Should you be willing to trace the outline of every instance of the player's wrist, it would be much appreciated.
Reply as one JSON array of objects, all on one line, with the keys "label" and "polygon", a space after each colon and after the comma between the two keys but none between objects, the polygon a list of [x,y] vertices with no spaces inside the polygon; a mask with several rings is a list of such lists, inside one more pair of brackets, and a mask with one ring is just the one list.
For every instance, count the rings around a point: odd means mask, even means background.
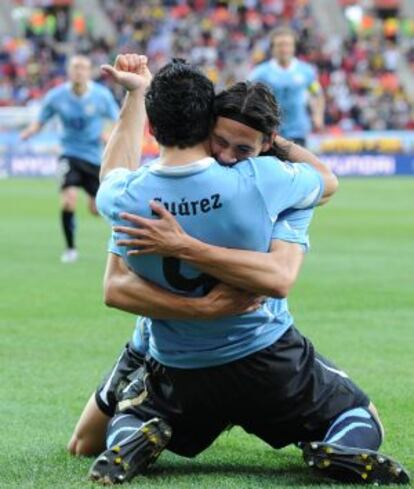
[{"label": "player's wrist", "polygon": [[144,86],[132,87],[126,87],[128,98],[136,99],[141,100],[145,95],[146,90],[148,87],[148,85]]},{"label": "player's wrist", "polygon": [[209,294],[199,298],[192,299],[191,315],[193,315],[199,319],[204,320],[212,320],[218,317],[214,301],[211,298]]},{"label": "player's wrist", "polygon": [[174,256],[180,259],[190,261],[194,260],[197,254],[201,247],[201,242],[185,233],[183,233],[177,246],[175,251]]}]

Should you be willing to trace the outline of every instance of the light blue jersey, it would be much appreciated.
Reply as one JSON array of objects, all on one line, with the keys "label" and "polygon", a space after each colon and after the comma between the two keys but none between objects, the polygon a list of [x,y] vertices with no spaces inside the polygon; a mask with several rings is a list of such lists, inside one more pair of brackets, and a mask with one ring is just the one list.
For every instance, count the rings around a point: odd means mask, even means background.
[{"label": "light blue jersey", "polygon": [[[280,214],[273,228],[272,240],[280,240],[301,245],[304,251],[307,252],[309,248],[309,229],[314,213],[314,208],[306,209],[288,209]],[[146,355],[149,351],[149,343],[151,319],[146,317],[138,317],[131,342],[131,347],[142,355]],[[287,299],[274,299],[275,302],[279,302],[278,310],[288,312],[288,303]]]},{"label": "light blue jersey", "polygon": [[[261,157],[244,161],[232,167],[221,166],[211,157],[192,164],[174,168],[163,167],[156,163],[142,167],[134,172],[123,169],[115,170],[109,173],[101,185],[97,198],[98,210],[113,224],[129,224],[120,220],[119,214],[124,211],[151,218],[150,200],[158,200],[175,216],[187,233],[202,241],[219,246],[265,252],[269,251],[274,229],[274,225],[280,214],[290,208],[306,208],[314,206],[324,191],[321,176],[311,166],[285,163],[271,157]],[[291,326],[293,320],[287,308],[286,301],[268,299],[260,309],[255,312],[208,321],[197,320],[153,320],[150,327],[149,354],[164,365],[181,368],[197,368],[223,364],[246,356],[272,344]],[[128,257],[124,248],[119,248],[113,244],[110,251],[121,255],[137,274],[173,292],[191,296],[203,296],[215,282],[193,266],[174,258],[165,258],[155,255]],[[119,237],[113,236],[112,243]]]},{"label": "light blue jersey", "polygon": [[311,129],[311,121],[308,112],[307,103],[309,92],[313,86],[317,86],[317,78],[315,69],[309,64],[294,58],[287,68],[282,67],[273,59],[258,65],[252,72],[249,78],[253,81],[258,81],[268,85],[273,92],[281,108],[282,114],[280,132],[282,136],[289,139],[296,138],[306,138]]},{"label": "light blue jersey", "polygon": [[75,94],[70,83],[63,84],[49,91],[45,97],[38,120],[43,124],[55,115],[59,117],[63,126],[63,134],[61,139],[63,155],[79,158],[95,165],[101,165],[102,146],[101,139],[104,119],[117,120],[119,109],[111,92],[104,86],[94,82],[90,82],[86,93],[81,96]]}]

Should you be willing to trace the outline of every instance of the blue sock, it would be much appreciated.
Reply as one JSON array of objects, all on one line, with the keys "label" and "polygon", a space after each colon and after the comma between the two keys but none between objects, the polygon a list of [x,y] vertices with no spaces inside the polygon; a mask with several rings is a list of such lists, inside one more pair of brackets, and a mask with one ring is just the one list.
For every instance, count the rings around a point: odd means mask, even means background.
[{"label": "blue sock", "polygon": [[106,443],[108,449],[116,445],[121,444],[124,442],[137,432],[138,429],[142,426],[143,422],[133,415],[129,414],[119,414],[114,417],[110,422],[108,426],[107,432]]},{"label": "blue sock", "polygon": [[367,449],[377,451],[382,441],[382,434],[378,423],[368,409],[364,407],[359,407],[344,412],[335,419],[328,430],[323,441],[326,442],[348,447]]}]

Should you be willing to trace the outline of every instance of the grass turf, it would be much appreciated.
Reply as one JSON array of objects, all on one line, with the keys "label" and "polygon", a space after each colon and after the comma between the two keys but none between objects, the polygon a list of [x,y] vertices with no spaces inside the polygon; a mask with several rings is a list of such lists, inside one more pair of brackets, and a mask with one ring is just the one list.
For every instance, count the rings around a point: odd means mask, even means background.
[{"label": "grass turf", "polygon": [[[1,255],[0,348],[0,416],[1,422],[0,487],[10,489],[93,488],[85,478],[91,460],[71,458],[65,451],[65,446],[84,403],[132,332],[133,317],[103,307],[101,286],[108,229],[104,222],[87,214],[85,199],[80,200],[78,235],[80,259],[75,265],[61,265],[59,260],[62,244],[58,220],[57,197],[54,183],[48,180],[4,180],[0,182]],[[313,340],[319,350],[345,369],[370,395],[378,407],[388,434],[382,450],[392,455],[414,472],[414,427],[412,420],[414,405],[414,332],[414,249],[413,245],[414,179],[343,179],[340,191],[330,205],[318,211],[312,227],[312,251],[307,258],[299,281],[290,299],[297,326]],[[195,460],[185,460],[165,452],[148,476],[137,478],[131,488],[219,488],[322,487],[326,484],[303,465],[299,451],[291,447],[277,452],[238,429],[233,429]]]}]

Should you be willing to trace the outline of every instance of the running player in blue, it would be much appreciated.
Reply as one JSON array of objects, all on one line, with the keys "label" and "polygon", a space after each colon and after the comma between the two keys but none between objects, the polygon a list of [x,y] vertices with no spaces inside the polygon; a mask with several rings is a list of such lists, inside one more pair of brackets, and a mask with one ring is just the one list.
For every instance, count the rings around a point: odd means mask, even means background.
[{"label": "running player in blue", "polygon": [[[279,132],[283,137],[292,140],[301,145],[305,145],[307,136],[311,130],[312,124],[316,130],[320,130],[324,123],[324,99],[315,68],[309,64],[300,60],[295,57],[295,32],[286,27],[282,27],[273,31],[270,35],[271,52],[272,58],[254,68],[250,76],[250,80],[264,82],[272,89],[281,108],[282,114],[282,124]],[[308,104],[310,111],[309,116]]]},{"label": "running player in blue", "polygon": [[104,119],[116,120],[119,112],[118,106],[111,92],[102,85],[91,81],[91,64],[89,58],[79,55],[70,58],[68,72],[69,81],[51,90],[46,95],[38,119],[22,132],[21,137],[24,141],[39,132],[44,125],[55,115],[59,118],[63,127],[63,133],[61,139],[62,151],[58,166],[58,176],[60,181],[61,195],[61,222],[66,244],[66,248],[61,258],[62,263],[70,263],[76,261],[78,257],[75,239],[75,213],[77,197],[77,187],[82,187],[89,196],[89,207],[92,213],[96,214],[95,198],[99,185],[99,171],[102,155],[102,142],[106,135],[104,131]]},{"label": "running player in blue", "polygon": [[[381,440],[381,429],[368,408],[369,399],[358,388],[349,389],[349,379],[316,356],[309,341],[302,337],[292,325],[292,318],[283,303],[264,298],[259,308],[235,317],[228,316],[211,321],[200,321],[193,317],[180,321],[155,319],[150,327],[149,358],[144,362],[143,372],[125,390],[119,409],[109,428],[107,441],[109,449],[96,460],[91,470],[91,478],[104,483],[120,483],[130,480],[152,463],[165,447],[181,455],[194,456],[211,444],[229,423],[239,425],[276,448],[301,440],[321,440],[325,434],[339,442],[339,448],[329,443],[305,444],[304,451],[314,449],[308,463],[319,464],[327,447],[333,467],[338,457],[341,465],[349,458],[346,477],[361,475],[359,457],[370,465],[373,477],[361,479],[401,480],[408,477],[401,467],[389,458],[379,459],[378,454],[366,446],[378,447]],[[130,54],[126,69],[111,69],[114,76],[129,90],[120,121],[109,144],[104,174],[113,167],[127,167],[110,172],[103,182],[98,198],[99,209],[115,224],[125,222],[125,210],[139,215],[141,229],[134,230],[140,238],[141,254],[129,254],[114,243],[111,251],[121,254],[137,273],[170,290],[192,296],[201,295],[214,284],[213,275],[222,276],[220,264],[211,276],[195,268],[166,253],[165,257],[151,254],[150,238],[163,230],[159,225],[164,218],[173,218],[163,207],[175,214],[181,226],[195,238],[202,238],[214,248],[220,246],[250,250],[256,260],[268,251],[277,214],[296,208],[311,208],[321,197],[328,198],[336,187],[336,178],[321,164],[320,173],[307,164],[285,164],[274,158],[249,159],[231,168],[220,167],[206,152],[206,140],[211,126],[213,90],[201,73],[182,62],[173,62],[158,73],[145,96],[150,125],[161,145],[161,158],[153,165],[134,172],[139,114],[143,107],[144,71],[140,60]],[[234,249],[226,250],[229,261],[240,253]],[[242,273],[234,280],[246,283],[248,277]],[[333,374],[343,379],[334,383],[330,380]]]}]

